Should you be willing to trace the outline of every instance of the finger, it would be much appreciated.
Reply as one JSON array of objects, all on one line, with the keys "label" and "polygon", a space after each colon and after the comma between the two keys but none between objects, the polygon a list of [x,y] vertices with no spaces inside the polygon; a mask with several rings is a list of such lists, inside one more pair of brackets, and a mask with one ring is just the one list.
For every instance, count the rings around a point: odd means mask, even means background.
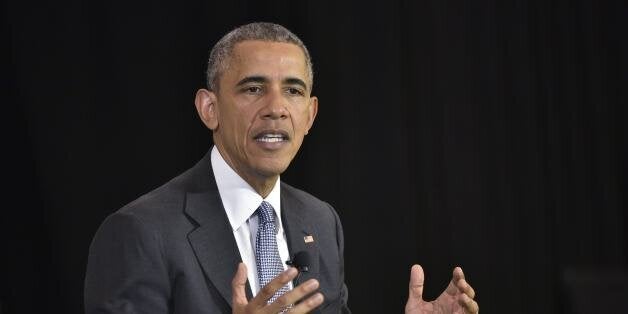
[{"label": "finger", "polygon": [[272,303],[268,305],[268,309],[273,313],[281,311],[287,307],[296,303],[302,299],[306,296],[314,292],[319,286],[319,282],[315,279],[311,279],[296,287],[290,291],[284,294],[278,298]]},{"label": "finger", "polygon": [[457,288],[463,293],[464,293],[472,299],[476,298],[475,297],[475,292],[471,285],[469,285],[467,281],[464,279],[460,279],[456,284]]},{"label": "finger", "polygon": [[245,291],[247,278],[247,269],[245,263],[239,263],[236,273],[232,281],[232,302],[234,307],[239,306],[245,306],[248,302]]},{"label": "finger", "polygon": [[478,303],[465,294],[463,293],[459,296],[458,300],[458,304],[462,306],[468,313],[476,314],[479,313],[479,307]]},{"label": "finger", "polygon": [[295,267],[289,267],[287,270],[281,273],[262,288],[254,298],[249,302],[256,308],[263,307],[267,305],[267,301],[275,294],[275,292],[287,284],[297,276],[298,272]]},{"label": "finger", "polygon": [[423,270],[421,266],[417,264],[412,266],[411,271],[409,286],[409,299],[422,300],[422,296],[424,285],[424,274]]},{"label": "finger", "polygon": [[446,291],[446,293],[452,296],[455,296],[459,291],[457,284],[459,280],[464,279],[464,274],[461,268],[456,266],[452,272],[452,279],[449,284],[445,291]]},{"label": "finger", "polygon": [[323,295],[320,293],[316,293],[303,301],[294,307],[288,312],[293,313],[307,313],[313,310],[317,307],[321,305],[323,303],[324,299]]},{"label": "finger", "polygon": [[452,273],[452,277],[457,281],[461,279],[465,279],[465,276],[463,271],[461,267],[455,267]]}]

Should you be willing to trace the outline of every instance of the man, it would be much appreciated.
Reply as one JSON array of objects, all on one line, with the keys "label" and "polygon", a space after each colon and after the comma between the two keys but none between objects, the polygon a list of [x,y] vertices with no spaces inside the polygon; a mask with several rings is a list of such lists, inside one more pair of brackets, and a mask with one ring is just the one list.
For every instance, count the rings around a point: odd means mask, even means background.
[{"label": "man", "polygon": [[[298,151],[317,114],[319,100],[312,96],[313,75],[309,53],[301,41],[291,32],[279,25],[267,23],[254,23],[239,27],[222,38],[211,50],[207,73],[208,88],[197,91],[195,104],[201,120],[212,132],[215,146],[197,165],[161,187],[141,197],[108,217],[98,230],[91,245],[85,285],[85,305],[87,313],[302,313],[348,313],[347,289],[344,283],[343,232],[338,216],[330,205],[279,181],[279,176],[288,166]],[[435,310],[448,313],[477,312],[473,289],[465,281],[461,269],[455,268],[450,286],[435,302],[422,301],[423,271],[417,264],[411,270],[410,291],[405,313],[418,313]],[[308,272],[300,272],[284,263],[300,252],[308,252]]]}]

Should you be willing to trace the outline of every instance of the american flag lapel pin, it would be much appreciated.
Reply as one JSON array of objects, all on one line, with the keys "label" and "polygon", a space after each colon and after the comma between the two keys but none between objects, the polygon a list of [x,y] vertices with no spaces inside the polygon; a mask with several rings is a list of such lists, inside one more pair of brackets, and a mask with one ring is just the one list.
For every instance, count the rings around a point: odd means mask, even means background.
[{"label": "american flag lapel pin", "polygon": [[306,243],[310,243],[314,242],[314,239],[312,235],[308,235],[304,236],[304,242]]}]

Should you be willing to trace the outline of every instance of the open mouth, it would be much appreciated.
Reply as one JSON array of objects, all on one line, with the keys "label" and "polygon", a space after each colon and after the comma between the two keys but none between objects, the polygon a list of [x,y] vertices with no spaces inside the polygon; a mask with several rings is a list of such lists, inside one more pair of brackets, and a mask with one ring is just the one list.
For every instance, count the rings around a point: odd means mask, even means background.
[{"label": "open mouth", "polygon": [[287,133],[283,131],[262,131],[254,137],[255,141],[266,143],[275,143],[284,142],[289,140],[289,137]]}]

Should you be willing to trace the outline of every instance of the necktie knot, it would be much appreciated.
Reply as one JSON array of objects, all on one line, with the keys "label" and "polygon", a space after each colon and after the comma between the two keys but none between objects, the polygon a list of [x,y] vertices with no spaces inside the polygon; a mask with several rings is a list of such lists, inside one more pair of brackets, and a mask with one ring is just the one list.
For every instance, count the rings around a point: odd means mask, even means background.
[{"label": "necktie knot", "polygon": [[274,223],[275,219],[274,214],[274,210],[271,204],[265,201],[263,201],[260,206],[259,206],[257,211],[258,213],[258,217],[262,225],[269,223]]}]

